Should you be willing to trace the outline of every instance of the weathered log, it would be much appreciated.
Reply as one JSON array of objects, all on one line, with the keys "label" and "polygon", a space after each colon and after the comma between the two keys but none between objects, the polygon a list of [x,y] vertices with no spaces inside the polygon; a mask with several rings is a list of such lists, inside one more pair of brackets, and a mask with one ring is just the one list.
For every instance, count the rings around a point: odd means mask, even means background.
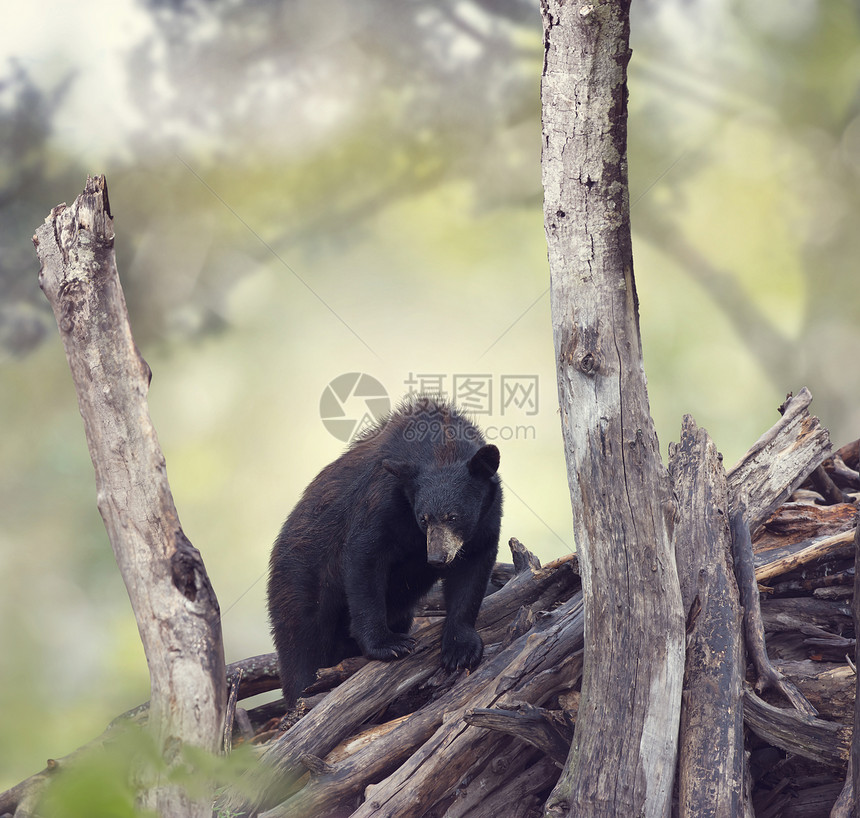
[{"label": "weathered log", "polygon": [[840,558],[850,555],[853,551],[853,531],[849,531],[819,539],[805,546],[799,546],[795,553],[785,555],[761,565],[755,569],[755,578],[760,583],[764,583],[774,577],[782,575],[808,564],[818,560]]},{"label": "weathered log", "polygon": [[541,564],[537,557],[528,550],[515,538],[510,538],[509,545],[512,553],[514,570],[518,574],[528,570],[537,570],[541,568]]},{"label": "weathered log", "polygon": [[[427,815],[439,818],[531,818],[541,813],[541,805],[544,799],[538,796],[550,789],[558,778],[558,769],[554,763],[536,752],[532,753],[512,741],[509,752],[505,754],[500,754],[485,765],[483,771],[474,776],[469,776],[467,783],[458,787],[450,804],[445,800]],[[519,767],[525,768],[517,775]]]},{"label": "weathered log", "polygon": [[[321,669],[317,671],[315,680],[303,691],[302,697],[306,699],[331,690],[341,684],[367,664],[369,660],[362,656],[346,658],[333,667]],[[275,687],[279,687],[279,678],[278,683]],[[278,654],[272,654],[275,658]],[[276,679],[278,678],[276,669]]]},{"label": "weathered log", "polygon": [[341,762],[330,774],[314,778],[291,798],[264,814],[264,818],[297,818],[326,815],[353,801],[369,782],[385,778],[368,790],[365,802],[353,814],[354,818],[421,815],[453,788],[472,763],[489,756],[502,738],[464,724],[462,716],[472,706],[492,706],[511,699],[540,703],[544,697],[577,681],[582,665],[575,652],[581,646],[583,621],[580,594],[540,622],[536,631],[523,636],[505,650],[486,660],[470,675],[437,700],[427,704],[373,744]]},{"label": "weathered log", "polygon": [[274,652],[250,657],[227,666],[227,679],[228,685],[232,686],[239,682],[238,699],[245,699],[272,690],[278,689],[280,685],[278,675],[277,656]]},{"label": "weathered log", "polygon": [[744,612],[743,617],[747,651],[757,671],[756,691],[761,692],[770,687],[778,688],[799,712],[812,716],[816,711],[797,687],[774,668],[767,655],[757,582],[754,571],[750,528],[746,521],[746,498],[742,495],[736,499],[736,508],[731,517],[732,545],[734,562],[741,602]]},{"label": "weathered log", "polygon": [[855,814],[853,778],[849,764],[849,772],[844,785],[830,813],[830,818],[854,818]]},{"label": "weathered log", "polygon": [[463,718],[466,723],[473,726],[507,733],[535,747],[561,767],[567,757],[574,732],[574,724],[563,711],[553,711],[520,702],[509,708],[474,708],[466,711]]},{"label": "weathered log", "polygon": [[806,660],[775,661],[776,668],[797,686],[818,712],[821,718],[848,725],[853,721],[855,675],[847,664]]},{"label": "weathered log", "polygon": [[[854,661],[855,679],[855,695],[852,738],[849,757],[850,761],[846,782],[833,813],[840,818],[857,814],[857,804],[853,803],[853,812],[846,805],[855,801],[854,793],[860,793],[860,673],[857,669],[860,664],[860,649],[855,647]],[[853,599],[851,606],[857,644],[860,644],[860,518],[858,520],[854,533],[855,578]]]},{"label": "weathered log", "polygon": [[832,477],[837,484],[854,492],[860,491],[860,472],[848,466],[847,465],[838,451],[834,456],[824,463],[824,467]]},{"label": "weathered log", "polygon": [[853,586],[855,573],[853,567],[834,573],[823,573],[803,579],[793,579],[769,584],[769,593],[772,597],[795,596],[799,593],[813,593],[817,598],[822,598],[822,594],[815,594],[819,589],[844,588],[853,592]]},{"label": "weathered log", "polygon": [[766,631],[776,633],[783,631],[803,631],[806,627],[836,634],[842,634],[852,627],[850,609],[843,603],[816,599],[809,597],[797,597],[790,599],[779,599],[765,598],[761,600],[762,618]]},{"label": "weathered log", "polygon": [[680,442],[670,445],[669,469],[678,503],[679,515],[675,525],[674,546],[687,620],[687,650],[681,713],[678,770],[680,816],[723,816],[733,818],[738,814],[742,798],[743,768],[743,726],[741,700],[741,686],[744,663],[741,610],[732,566],[726,477],[721,458],[707,432],[697,427],[691,415],[683,419]]},{"label": "weathered log", "polygon": [[750,685],[745,682],[743,699],[744,723],[764,740],[787,751],[830,766],[841,767],[847,761],[851,738],[851,728],[792,710],[777,708],[757,696]]},{"label": "weathered log", "polygon": [[805,386],[796,396],[788,398],[780,408],[782,418],[758,440],[728,473],[730,504],[734,509],[741,490],[747,494],[747,514],[749,529],[753,534],[771,515],[807,478],[830,451],[829,432],[807,411],[813,397]]},{"label": "weathered log", "polygon": [[220,749],[227,691],[219,607],[201,557],[183,533],[167,480],[164,460],[145,401],[151,374],[132,337],[127,310],[116,267],[113,224],[104,176],[89,177],[84,191],[71,206],[56,206],[33,237],[41,265],[39,282],[53,309],[74,382],[96,480],[98,506],[133,609],[150,672],[152,695],[149,725],[166,765],[166,774],[156,773],[154,785],[141,795],[143,804],[165,816],[208,816],[210,811],[210,798],[193,798],[168,779],[170,771],[184,764],[181,749],[188,744],[215,752]]},{"label": "weathered log", "polygon": [[558,610],[555,624],[546,623],[543,630],[523,637],[506,650],[511,656],[506,668],[477,695],[470,696],[467,706],[458,710],[447,709],[446,718],[431,738],[392,775],[369,791],[365,802],[354,814],[354,818],[396,818],[419,815],[452,788],[474,759],[490,756],[502,737],[467,725],[462,716],[465,709],[473,707],[504,707],[507,702],[524,700],[539,704],[549,695],[576,682],[582,673],[581,653],[576,649],[581,645],[583,621],[581,599],[575,599]]},{"label": "weathered log", "polygon": [[796,632],[781,632],[768,636],[767,644],[769,657],[783,661],[801,661],[811,659],[820,664],[827,662],[844,662],[854,650],[855,640],[827,632],[812,626],[807,626]]},{"label": "weathered log", "polygon": [[843,445],[837,450],[836,455],[840,457],[845,463],[854,469],[860,469],[860,438]]},{"label": "weathered log", "polygon": [[853,529],[857,515],[857,507],[853,504],[841,503],[837,505],[825,506],[790,501],[779,507],[759,529],[753,541],[756,555],[756,564],[761,565],[776,558],[769,553],[774,549],[779,549],[785,546],[787,540],[793,543],[816,540]]},{"label": "weathered log", "polygon": [[232,749],[233,730],[240,686],[242,677],[242,672],[240,671],[235,679],[230,685],[222,736],[222,745],[224,754],[229,754]]},{"label": "weathered log", "polygon": [[845,603],[804,597],[793,597],[781,599],[766,598],[761,601],[762,618],[767,634],[767,644],[768,654],[771,658],[785,661],[810,659],[841,662],[854,650],[854,639],[843,635],[853,631]]},{"label": "weathered log", "polygon": [[820,465],[815,468],[810,476],[810,480],[815,490],[819,492],[825,499],[828,504],[836,504],[847,502],[849,498],[839,489],[833,480],[825,469],[823,465]]},{"label": "weathered log", "polygon": [[839,585],[829,587],[823,587],[817,588],[812,592],[815,598],[827,600],[847,600],[851,598],[853,594],[853,590],[851,588]]},{"label": "weathered log", "polygon": [[839,791],[839,785],[831,783],[803,786],[808,782],[800,782],[800,786],[796,786],[790,779],[784,778],[774,789],[767,793],[759,793],[755,802],[759,818],[811,818],[822,818],[827,815]]}]

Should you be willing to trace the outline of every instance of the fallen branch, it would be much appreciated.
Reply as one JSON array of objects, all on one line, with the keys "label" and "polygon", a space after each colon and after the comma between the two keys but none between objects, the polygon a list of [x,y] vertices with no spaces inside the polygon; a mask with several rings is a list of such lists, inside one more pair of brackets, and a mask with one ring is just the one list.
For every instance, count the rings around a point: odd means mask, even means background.
[{"label": "fallen branch", "polygon": [[839,534],[822,538],[790,555],[784,556],[759,566],[754,571],[757,583],[764,583],[773,578],[787,573],[810,563],[828,558],[849,556],[853,551],[853,532],[844,532]]},{"label": "fallen branch", "polygon": [[746,505],[744,496],[737,499],[737,507],[731,518],[731,525],[734,562],[741,602],[744,612],[743,618],[747,649],[758,674],[755,690],[760,693],[770,687],[774,687],[781,691],[798,711],[812,717],[818,713],[797,687],[774,668],[767,655],[757,582],[753,566],[752,547],[749,530],[745,519]]},{"label": "fallen branch", "polygon": [[469,725],[506,733],[534,746],[561,768],[568,755],[574,732],[574,722],[562,711],[552,711],[526,703],[519,703],[509,708],[475,708],[467,710],[462,718]]},{"label": "fallen branch", "polygon": [[791,710],[778,708],[766,702],[754,693],[750,685],[745,682],[743,696],[744,722],[759,736],[766,741],[789,752],[830,766],[841,767],[847,762],[851,738],[851,728]]},{"label": "fallen branch", "polygon": [[747,516],[750,532],[754,534],[767,519],[807,478],[830,451],[829,432],[807,411],[813,397],[805,386],[796,396],[788,398],[780,408],[782,418],[758,440],[728,473],[730,505],[734,510],[741,490],[747,495]]}]

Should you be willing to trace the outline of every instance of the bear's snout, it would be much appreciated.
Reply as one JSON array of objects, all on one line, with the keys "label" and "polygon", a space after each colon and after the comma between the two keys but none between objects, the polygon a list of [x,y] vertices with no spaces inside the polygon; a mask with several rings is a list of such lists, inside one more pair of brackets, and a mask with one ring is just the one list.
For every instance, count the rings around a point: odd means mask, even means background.
[{"label": "bear's snout", "polygon": [[444,525],[437,524],[428,526],[427,535],[427,560],[430,565],[444,565],[450,563],[456,557],[463,545],[463,539],[448,527]]}]

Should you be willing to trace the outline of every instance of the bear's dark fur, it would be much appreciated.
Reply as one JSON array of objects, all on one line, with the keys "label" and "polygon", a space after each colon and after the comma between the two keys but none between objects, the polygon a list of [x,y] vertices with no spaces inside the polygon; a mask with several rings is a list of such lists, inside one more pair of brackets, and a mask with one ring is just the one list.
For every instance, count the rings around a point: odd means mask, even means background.
[{"label": "bear's dark fur", "polygon": [[441,644],[441,663],[446,669],[471,668],[480,663],[484,647],[474,625],[497,552],[502,508],[498,448],[486,444],[478,428],[443,400],[420,397],[407,402],[365,433],[313,480],[283,526],[271,554],[268,588],[268,607],[286,705],[290,706],[319,670],[356,654],[383,660],[397,659],[411,652],[415,641],[408,635],[416,604],[438,577],[442,579],[447,612]]}]

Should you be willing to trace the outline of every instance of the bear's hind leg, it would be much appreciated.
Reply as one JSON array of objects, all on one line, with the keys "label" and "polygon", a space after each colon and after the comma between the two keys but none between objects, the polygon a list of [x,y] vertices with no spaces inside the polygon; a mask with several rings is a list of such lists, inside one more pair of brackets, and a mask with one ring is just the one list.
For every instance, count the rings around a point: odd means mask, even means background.
[{"label": "bear's hind leg", "polygon": [[317,669],[330,665],[329,653],[335,634],[324,635],[316,623],[307,623],[300,629],[290,629],[275,626],[273,633],[278,659],[279,674],[286,707],[292,707],[304,689],[314,681]]}]

